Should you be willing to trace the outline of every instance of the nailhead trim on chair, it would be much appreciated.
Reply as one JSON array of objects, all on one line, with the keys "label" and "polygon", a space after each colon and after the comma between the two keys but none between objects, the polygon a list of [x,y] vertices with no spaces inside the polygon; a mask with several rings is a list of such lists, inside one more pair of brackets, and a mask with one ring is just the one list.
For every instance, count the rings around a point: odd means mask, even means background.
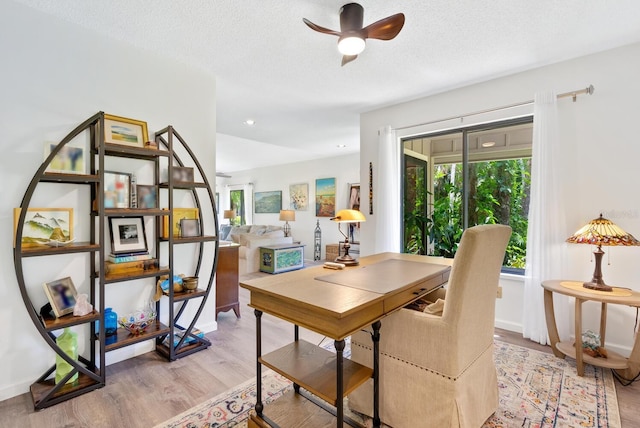
[{"label": "nailhead trim on chair", "polygon": [[[468,368],[472,365],[490,348],[488,346],[477,358],[470,362],[470,364],[456,377],[452,377],[433,370],[428,368],[423,367],[414,363],[398,358],[383,352],[380,352],[380,354],[389,358],[409,365],[417,368],[424,371],[429,372],[444,378],[451,380],[456,381],[465,373]],[[360,343],[352,341],[352,346],[359,346],[359,347],[372,352],[373,351],[372,347],[360,344]],[[495,346],[491,342],[490,347]]]}]

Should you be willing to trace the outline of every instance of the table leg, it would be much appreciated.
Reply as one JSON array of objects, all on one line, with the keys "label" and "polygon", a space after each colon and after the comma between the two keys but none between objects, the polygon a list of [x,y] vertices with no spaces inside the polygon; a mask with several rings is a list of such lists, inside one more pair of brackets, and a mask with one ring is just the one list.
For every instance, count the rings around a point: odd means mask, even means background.
[{"label": "table leg", "polygon": [[258,416],[262,417],[262,413],[264,408],[262,401],[262,399],[261,362],[260,364],[261,352],[261,320],[262,312],[256,309],[254,312],[256,319],[256,370],[257,374],[256,385],[256,399],[255,410]]},{"label": "table leg", "polygon": [[605,347],[605,336],[606,330],[607,308],[607,303],[603,302],[601,304],[601,312],[600,329],[599,331],[601,339],[601,345],[599,346]]},{"label": "table leg", "polygon": [[575,343],[574,345],[576,358],[576,364],[577,372],[578,376],[584,376],[584,367],[582,347],[582,329],[581,325],[582,317],[582,306],[583,300],[575,297]]},{"label": "table leg", "polygon": [[336,361],[337,379],[336,384],[337,382],[336,399],[336,407],[337,427],[342,428],[344,419],[344,411],[343,406],[344,402],[343,397],[344,399],[343,368],[343,351],[345,346],[345,342],[343,338],[343,340],[335,340],[334,343],[336,351],[337,356]]},{"label": "table leg", "polygon": [[566,358],[564,354],[558,350],[556,346],[559,341],[559,336],[555,317],[553,297],[553,292],[549,290],[545,289],[544,292],[544,296],[545,316],[548,333],[550,341],[550,345],[555,356],[562,359]]},{"label": "table leg", "polygon": [[377,428],[381,426],[381,422],[379,412],[379,352],[380,332],[381,322],[377,321],[372,324],[373,332],[372,336],[373,348],[373,398],[373,427]]},{"label": "table leg", "polygon": [[[299,340],[299,326],[296,324],[294,324],[294,339],[297,343]],[[293,385],[295,393],[298,394],[300,393],[300,386],[298,383],[294,382]]]}]

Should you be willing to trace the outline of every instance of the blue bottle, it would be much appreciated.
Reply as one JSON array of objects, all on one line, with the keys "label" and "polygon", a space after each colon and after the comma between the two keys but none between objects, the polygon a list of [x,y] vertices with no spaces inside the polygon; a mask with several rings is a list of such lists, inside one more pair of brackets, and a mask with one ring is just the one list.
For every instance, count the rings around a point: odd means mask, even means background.
[{"label": "blue bottle", "polygon": [[105,308],[104,320],[105,324],[105,335],[110,336],[116,334],[117,328],[117,319],[118,317],[116,313],[112,311],[112,308]]}]

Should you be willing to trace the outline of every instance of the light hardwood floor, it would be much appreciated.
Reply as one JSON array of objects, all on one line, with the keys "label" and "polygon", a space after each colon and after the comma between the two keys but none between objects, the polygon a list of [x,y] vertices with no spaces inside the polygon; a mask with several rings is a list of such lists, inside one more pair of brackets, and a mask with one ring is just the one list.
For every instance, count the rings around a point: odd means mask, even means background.
[{"label": "light hardwood floor", "polygon": [[[248,291],[240,289],[242,319],[237,319],[232,311],[218,314],[218,330],[207,334],[213,345],[208,349],[171,363],[152,352],[107,367],[107,383],[105,387],[35,413],[29,393],[0,402],[0,427],[41,428],[78,427],[107,428],[122,427],[137,428],[149,428],[178,414],[255,376],[255,319],[252,308],[247,307]],[[640,410],[637,405],[640,394],[640,381],[628,387],[616,385],[623,428],[640,427]],[[268,315],[263,315],[263,352],[269,352],[287,343],[292,339],[293,329],[291,325]],[[548,352],[550,348],[522,339],[521,334],[496,329],[496,334],[500,340]],[[314,333],[301,329],[301,337],[318,344],[323,338]]]}]

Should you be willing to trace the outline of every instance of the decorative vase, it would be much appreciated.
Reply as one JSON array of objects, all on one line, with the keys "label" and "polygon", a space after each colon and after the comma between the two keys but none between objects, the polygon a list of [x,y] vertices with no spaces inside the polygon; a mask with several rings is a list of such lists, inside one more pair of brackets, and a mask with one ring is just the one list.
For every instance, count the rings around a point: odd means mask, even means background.
[{"label": "decorative vase", "polygon": [[[67,327],[61,335],[56,340],[57,345],[69,356],[74,360],[78,360],[77,341],[77,334],[73,332]],[[59,355],[57,355],[56,359],[55,384],[59,384],[66,375],[73,370],[73,366],[66,361]],[[76,373],[65,383],[72,384],[78,382],[78,373]]]},{"label": "decorative vase", "polygon": [[105,308],[104,320],[105,324],[105,335],[110,336],[116,334],[118,326],[117,320],[118,316],[111,308]]}]

